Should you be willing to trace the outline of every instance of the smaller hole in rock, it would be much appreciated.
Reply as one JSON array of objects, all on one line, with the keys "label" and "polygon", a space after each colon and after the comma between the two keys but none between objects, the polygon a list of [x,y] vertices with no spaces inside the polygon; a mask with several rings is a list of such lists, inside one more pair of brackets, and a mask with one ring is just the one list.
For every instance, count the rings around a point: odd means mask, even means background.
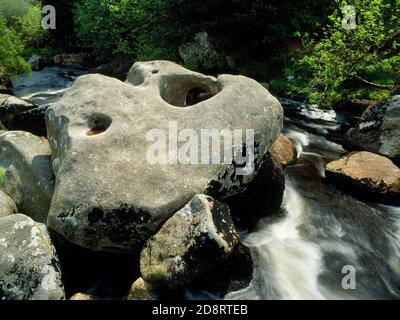
[{"label": "smaller hole in rock", "polygon": [[159,70],[154,70],[153,69],[152,74],[156,74],[159,73]]},{"label": "smaller hole in rock", "polygon": [[94,114],[89,118],[88,122],[89,130],[86,135],[92,136],[100,134],[106,131],[110,126],[112,122],[111,118],[103,114]]}]

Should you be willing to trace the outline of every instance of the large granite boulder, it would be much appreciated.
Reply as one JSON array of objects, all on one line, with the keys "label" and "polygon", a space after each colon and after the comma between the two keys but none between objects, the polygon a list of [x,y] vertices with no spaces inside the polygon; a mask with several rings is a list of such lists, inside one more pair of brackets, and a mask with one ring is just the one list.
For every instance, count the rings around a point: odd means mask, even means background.
[{"label": "large granite boulder", "polygon": [[362,115],[355,128],[350,129],[344,143],[344,147],[349,150],[363,150],[379,154],[389,158],[399,165],[400,161],[400,95],[396,95],[382,103],[368,108]]},{"label": "large granite boulder", "polygon": [[[166,60],[134,64],[125,83],[118,80],[99,75],[86,75],[77,79],[72,89],[58,102],[49,108],[46,114],[49,141],[53,154],[53,166],[56,173],[56,185],[48,221],[48,226],[72,242],[90,249],[114,251],[129,250],[141,245],[161,227],[164,222],[191,200],[195,194],[211,194],[217,198],[225,198],[245,191],[264,161],[268,160],[267,151],[281,131],[283,112],[279,102],[264,88],[255,81],[242,76],[222,75],[216,78],[192,72]],[[186,97],[198,89],[212,97],[188,107]],[[208,145],[200,139],[207,128],[221,134]],[[235,129],[242,130],[243,138],[229,143]],[[238,155],[245,155],[247,171],[237,159]],[[249,129],[254,131],[254,146],[251,135]],[[253,162],[250,155],[254,155],[254,166],[248,166]],[[225,148],[213,148],[219,144]]]},{"label": "large granite boulder", "polygon": [[140,267],[143,279],[156,288],[175,288],[188,284],[201,275],[217,266],[227,259],[239,242],[240,238],[232,222],[228,206],[222,202],[217,201],[208,196],[202,195],[195,195],[191,201],[164,224],[157,234],[147,242],[141,254]]},{"label": "large granite boulder", "polygon": [[55,250],[51,242],[47,229],[43,224],[37,223],[25,215],[19,214],[6,217],[0,219],[0,300],[60,300],[64,298],[64,292],[58,260]]},{"label": "large granite boulder", "polygon": [[35,220],[41,222],[46,222],[54,187],[54,174],[51,163],[51,151],[47,139],[41,138],[27,132],[19,131],[9,131],[0,135],[0,166],[6,169],[3,184],[3,189],[15,202],[20,212],[28,215]]},{"label": "large granite boulder", "polygon": [[337,184],[357,195],[362,197],[367,200],[378,201],[389,203],[400,204],[400,169],[388,158],[368,152],[354,152],[338,160],[328,163],[326,170],[326,177]]},{"label": "large granite boulder", "polygon": [[13,214],[17,214],[18,212],[17,208],[12,198],[9,197],[4,191],[0,190],[0,218],[8,216]]}]

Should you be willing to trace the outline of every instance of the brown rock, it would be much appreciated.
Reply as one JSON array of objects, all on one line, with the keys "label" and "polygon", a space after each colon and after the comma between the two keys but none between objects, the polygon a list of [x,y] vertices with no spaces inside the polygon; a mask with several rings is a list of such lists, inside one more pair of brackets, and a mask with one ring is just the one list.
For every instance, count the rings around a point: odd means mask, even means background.
[{"label": "brown rock", "polygon": [[326,177],[335,183],[357,195],[369,200],[395,204],[400,202],[400,169],[389,159],[373,153],[363,151],[352,153],[338,160],[329,163],[326,168]]},{"label": "brown rock", "polygon": [[293,143],[290,139],[285,136],[282,135],[278,137],[278,138],[270,148],[270,152],[275,159],[280,162],[283,167],[293,164],[297,161],[297,151]]}]

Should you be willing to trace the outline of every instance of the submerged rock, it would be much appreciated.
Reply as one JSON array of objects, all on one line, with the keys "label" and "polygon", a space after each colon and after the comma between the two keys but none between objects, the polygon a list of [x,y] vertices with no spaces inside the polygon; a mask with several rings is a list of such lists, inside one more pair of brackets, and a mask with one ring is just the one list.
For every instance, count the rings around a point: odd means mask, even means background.
[{"label": "submerged rock", "polygon": [[17,208],[13,200],[5,193],[1,190],[0,191],[0,218],[8,216],[13,214],[17,214],[18,212]]},{"label": "submerged rock", "polygon": [[399,165],[400,161],[400,95],[397,95],[380,104],[368,108],[362,115],[355,128],[350,129],[344,143],[344,147],[349,150],[364,150],[382,155],[389,158]]},{"label": "submerged rock", "polygon": [[280,164],[284,167],[294,164],[297,160],[297,151],[293,142],[288,138],[286,136],[280,135],[276,141],[273,144],[270,149],[270,152],[275,159],[280,162]]},{"label": "submerged rock", "polygon": [[[48,222],[49,227],[74,243],[93,250],[118,251],[129,251],[141,245],[161,227],[165,221],[192,199],[195,194],[211,194],[218,198],[225,198],[245,191],[248,185],[254,178],[270,146],[281,132],[283,112],[279,102],[265,89],[255,81],[245,77],[226,75],[215,78],[192,72],[166,60],[134,64],[124,84],[118,80],[98,75],[86,75],[77,79],[72,89],[58,102],[49,108],[46,114],[49,141],[53,154],[53,166],[56,173],[56,185]],[[242,130],[243,135],[247,134],[246,130],[254,130],[254,148],[245,140],[213,153],[221,161],[205,161],[200,157],[205,153],[210,156],[211,144],[198,148],[203,129],[214,129],[222,136],[216,137],[219,143],[236,130]],[[242,154],[249,156],[254,152],[254,166],[256,170],[243,171],[235,160],[224,163],[225,152],[235,155]],[[193,105],[187,106],[187,97],[197,88],[207,93],[211,98]],[[197,157],[197,161],[187,157],[188,148],[191,156]]]},{"label": "submerged rock", "polygon": [[387,203],[391,203],[400,204],[400,169],[390,160],[382,156],[367,152],[354,152],[338,160],[330,162],[326,168],[326,177],[339,185],[356,194],[363,197],[368,200],[375,200]]},{"label": "submerged rock", "polygon": [[143,279],[156,288],[176,288],[191,282],[201,275],[219,265],[227,259],[239,242],[240,238],[232,222],[227,205],[204,195],[195,195],[191,201],[164,224],[157,234],[148,241],[141,254],[140,267]]},{"label": "submerged rock", "polygon": [[0,166],[6,169],[3,185],[3,189],[14,201],[20,212],[28,215],[35,220],[41,222],[46,222],[54,187],[54,174],[51,164],[51,151],[47,140],[22,131],[9,131],[0,135]]},{"label": "submerged rock", "polygon": [[5,217],[0,219],[0,300],[60,300],[64,298],[64,291],[60,272],[58,259],[46,228],[43,224],[37,223],[27,216],[20,214]]}]

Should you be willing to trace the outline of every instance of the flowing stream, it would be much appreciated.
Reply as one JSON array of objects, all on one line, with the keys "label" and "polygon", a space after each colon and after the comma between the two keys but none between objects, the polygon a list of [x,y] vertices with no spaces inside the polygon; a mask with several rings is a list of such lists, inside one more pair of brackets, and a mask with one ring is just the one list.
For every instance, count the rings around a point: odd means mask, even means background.
[{"label": "flowing stream", "polygon": [[[242,240],[251,250],[256,265],[252,282],[249,287],[229,295],[228,299],[400,299],[400,207],[386,206],[374,203],[363,203],[328,183],[324,178],[325,164],[347,153],[337,142],[354,121],[351,116],[330,111],[323,111],[314,106],[301,104],[282,99],[281,102],[285,110],[285,119],[284,134],[294,141],[299,155],[298,163],[286,169],[286,189],[280,215],[261,220],[255,231],[245,236]],[[62,95],[84,71],[72,68],[46,68],[40,71],[34,71],[31,77],[18,77],[14,82],[14,94],[44,107],[58,100]],[[355,289],[345,289],[342,285],[347,272],[345,266],[350,266],[355,272]]]}]

